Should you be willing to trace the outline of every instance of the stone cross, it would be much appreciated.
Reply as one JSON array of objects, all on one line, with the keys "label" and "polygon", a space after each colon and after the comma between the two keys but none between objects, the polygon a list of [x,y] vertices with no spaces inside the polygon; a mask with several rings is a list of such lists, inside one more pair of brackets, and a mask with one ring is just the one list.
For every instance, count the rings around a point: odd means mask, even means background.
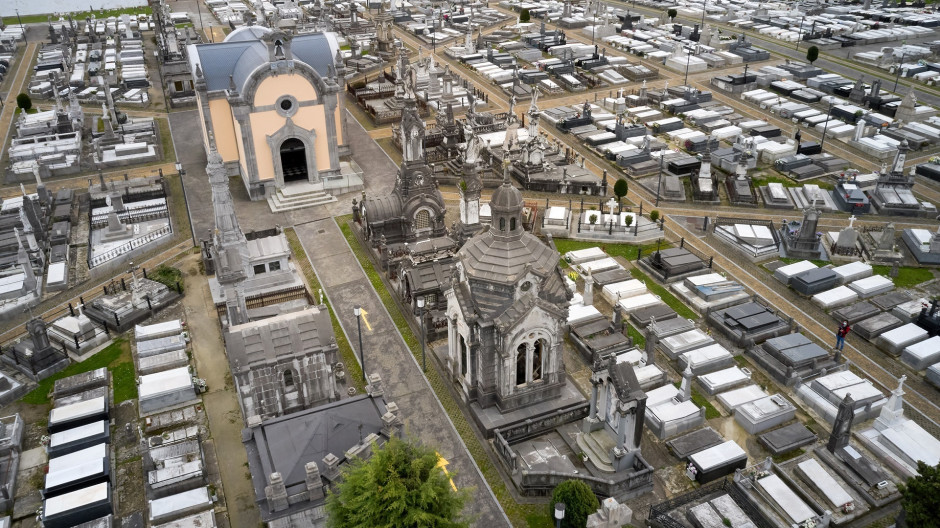
[{"label": "stone cross", "polygon": [[609,209],[609,213],[612,217],[614,214],[614,209],[617,205],[617,202],[612,198],[610,198],[606,204]]},{"label": "stone cross", "polygon": [[849,226],[850,228],[853,227],[854,222],[857,218],[853,215],[848,219],[849,221]]}]

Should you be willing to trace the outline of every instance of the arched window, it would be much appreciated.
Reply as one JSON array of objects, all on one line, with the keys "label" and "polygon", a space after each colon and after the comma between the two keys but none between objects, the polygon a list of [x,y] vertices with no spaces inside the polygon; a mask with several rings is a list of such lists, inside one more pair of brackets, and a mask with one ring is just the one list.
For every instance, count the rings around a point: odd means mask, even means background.
[{"label": "arched window", "polygon": [[516,370],[516,385],[519,386],[526,384],[527,356],[526,344],[524,343],[519,345],[517,349]]},{"label": "arched window", "polygon": [[506,225],[505,218],[500,218],[499,221],[499,229],[502,231],[504,231],[506,227]]},{"label": "arched window", "polygon": [[467,376],[469,359],[467,346],[464,337],[461,335],[459,335],[460,350],[461,358],[461,374],[465,377]]},{"label": "arched window", "polygon": [[514,217],[510,219],[510,231],[515,231],[516,227],[516,218]]},{"label": "arched window", "polygon": [[427,209],[422,209],[416,214],[415,219],[415,226],[416,230],[430,229],[431,223],[430,213]]},{"label": "arched window", "polygon": [[538,339],[534,344],[532,358],[532,381],[536,381],[542,379],[542,355],[546,344],[544,339]]},{"label": "arched window", "polygon": [[294,386],[293,374],[290,370],[286,370],[283,374],[284,385],[286,388],[290,388]]}]

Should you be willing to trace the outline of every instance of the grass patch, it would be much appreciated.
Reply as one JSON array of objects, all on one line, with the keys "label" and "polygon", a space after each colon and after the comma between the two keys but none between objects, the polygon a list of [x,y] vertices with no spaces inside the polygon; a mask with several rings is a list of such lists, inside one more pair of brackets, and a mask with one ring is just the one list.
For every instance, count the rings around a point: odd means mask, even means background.
[{"label": "grass patch", "polygon": [[[643,250],[643,254],[648,254],[656,249],[656,244],[642,245],[637,245],[617,243],[606,244],[590,241],[586,241],[560,238],[553,240],[557,249],[562,256],[571,251],[585,249],[594,247],[598,247],[612,257],[622,257],[628,261],[635,261],[637,258],[641,249]],[[661,249],[666,249],[672,246],[663,242],[660,246]],[[565,262],[562,267],[569,265]]]},{"label": "grass patch", "polygon": [[705,408],[705,416],[706,420],[721,417],[720,413],[711,403],[706,397],[693,388],[691,395],[691,400],[695,405]]},{"label": "grass patch", "polygon": [[[28,114],[34,114],[38,113],[39,109],[35,107],[32,107],[25,112]],[[15,117],[21,113],[22,113],[22,109],[18,107],[17,107],[14,112]]]},{"label": "grass patch", "polygon": [[[49,404],[55,381],[70,376],[87,372],[105,367],[114,372],[116,368],[122,365],[129,365],[132,374],[131,378],[133,381],[133,364],[130,357],[130,342],[125,338],[118,338],[111,344],[81,363],[73,363],[63,370],[41,381],[35,389],[24,396],[20,401],[27,404],[36,405]],[[115,376],[115,397],[117,402],[117,381]],[[137,393],[135,384],[133,392],[135,398]]]},{"label": "grass patch", "polygon": [[[463,412],[447,388],[446,382],[433,367],[425,373],[431,386],[454,425],[456,429],[513,526],[536,528],[551,526],[551,522],[544,513],[544,505],[527,505],[516,503],[501,476],[484,449]],[[366,251],[359,243],[350,225],[351,214],[334,218],[343,234],[405,341],[411,352],[418,359],[420,355],[420,343],[414,334],[390,293],[385,286],[380,275],[375,269]]]},{"label": "grass patch", "polygon": [[699,318],[698,314],[683,303],[673,295],[664,287],[651,279],[644,273],[635,267],[630,270],[633,277],[645,283],[650,292],[660,297],[664,303],[677,312],[680,317],[695,320]]},{"label": "grass patch", "polygon": [[[171,198],[169,202],[169,209],[172,219],[172,225],[175,231],[174,240],[181,241],[185,238],[190,238],[191,231],[190,218],[186,206],[182,184],[179,174],[174,173],[172,174],[164,174],[164,178],[167,183],[167,190]],[[175,283],[171,288],[175,290]]]},{"label": "grass patch", "polygon": [[5,24],[10,25],[42,23],[47,23],[50,16],[54,20],[58,20],[59,16],[64,17],[71,12],[73,20],[80,21],[93,15],[98,19],[113,17],[118,17],[122,14],[126,13],[134,16],[142,14],[151,15],[153,10],[149,7],[141,7],[139,8],[124,8],[105,10],[81,11],[82,12],[64,11],[60,12],[55,15],[50,13],[33,15],[19,16],[8,16],[3,19]]},{"label": "grass patch", "polygon": [[124,401],[137,399],[138,395],[134,365],[132,362],[122,362],[110,368],[112,375],[112,380],[114,392],[114,400],[115,404],[119,404]]},{"label": "grass patch", "polygon": [[147,272],[147,278],[165,285],[171,290],[176,291],[178,286],[182,289],[183,285],[183,281],[182,272],[177,268],[165,265],[161,265],[155,269]]},{"label": "grass patch", "polygon": [[168,119],[164,118],[154,118],[159,130],[162,148],[164,156],[164,163],[173,163],[177,160],[169,124]]},{"label": "grass patch", "polygon": [[804,454],[805,450],[801,448],[785,453],[778,455],[772,457],[773,461],[778,464],[798,457]]},{"label": "grass patch", "polygon": [[[324,301],[329,311],[333,330],[341,356],[345,365],[347,384],[355,387],[360,394],[365,391],[365,385],[362,380],[363,376],[361,367],[356,358],[356,354],[346,337],[329,301],[324,295]],[[289,227],[283,231],[288,240],[295,261],[301,269],[311,289],[311,295],[317,296],[322,288],[303,247],[294,229]]]},{"label": "grass patch", "polygon": [[644,334],[637,329],[631,324],[628,323],[626,326],[627,334],[633,341],[633,346],[640,348],[645,348],[645,338]]},{"label": "grass patch", "polygon": [[[909,288],[930,280],[934,278],[933,272],[929,268],[909,267],[899,267],[898,276],[893,279],[894,283],[897,288]],[[889,276],[891,266],[883,265],[872,265],[873,271],[875,275]]]}]

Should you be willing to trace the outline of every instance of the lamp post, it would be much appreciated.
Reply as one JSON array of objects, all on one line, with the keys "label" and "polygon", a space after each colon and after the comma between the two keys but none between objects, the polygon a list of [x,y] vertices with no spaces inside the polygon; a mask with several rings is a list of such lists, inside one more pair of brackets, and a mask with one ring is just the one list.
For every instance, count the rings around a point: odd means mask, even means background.
[{"label": "lamp post", "polygon": [[[701,32],[705,31],[704,30],[704,24],[705,18],[707,11],[707,0],[703,3],[702,12],[702,19],[699,27]],[[686,86],[688,94],[688,87],[687,83],[691,56],[687,50],[687,65],[685,74],[685,78],[683,84]],[[696,49],[698,51],[702,33],[699,33],[699,39],[697,43]]]},{"label": "lamp post", "polygon": [[658,207],[660,198],[663,173],[663,169],[664,153],[660,150],[660,154],[659,175],[656,195],[655,206]]},{"label": "lamp post", "polygon": [[421,326],[421,334],[420,338],[421,340],[422,354],[422,368],[423,372],[427,372],[426,364],[425,341],[424,317],[425,297],[422,295],[417,298],[417,306],[419,309],[419,314]]},{"label": "lamp post", "polygon": [[828,99],[829,107],[827,113],[827,118],[825,123],[821,141],[820,146],[820,152],[823,153],[823,147],[825,142],[826,134],[828,126],[828,122],[831,115],[831,111],[834,103],[834,96],[829,96]]},{"label": "lamp post", "polygon": [[564,503],[560,502],[555,503],[554,510],[554,517],[556,521],[556,528],[561,528],[561,521],[565,516],[565,511],[566,507]]},{"label": "lamp post", "polygon": [[800,42],[802,38],[802,32],[801,32],[804,20],[805,20],[805,16],[802,16],[798,32],[796,48],[794,49],[798,50],[799,48]]},{"label": "lamp post", "polygon": [[23,25],[20,16],[19,10],[17,9],[16,8],[16,12],[19,25],[23,32],[23,39],[24,43],[28,42],[27,33],[26,29]]},{"label": "lamp post", "polygon": [[357,304],[354,308],[354,313],[357,319],[357,326],[359,343],[360,363],[362,368],[363,382],[367,381],[366,380],[366,370],[364,362],[364,353],[362,344],[361,323],[361,307]]},{"label": "lamp post", "polygon": [[181,162],[176,162],[175,167],[178,173],[180,179],[180,183],[183,191],[184,203],[186,207],[189,218],[190,228],[192,241],[194,248],[196,245],[193,223],[186,190],[186,186],[183,177],[186,173]]},{"label": "lamp post", "polygon": [[893,90],[891,90],[896,92],[903,64],[904,56],[905,58],[906,53],[902,53],[902,55],[899,63],[897,68],[897,72],[896,79]]}]

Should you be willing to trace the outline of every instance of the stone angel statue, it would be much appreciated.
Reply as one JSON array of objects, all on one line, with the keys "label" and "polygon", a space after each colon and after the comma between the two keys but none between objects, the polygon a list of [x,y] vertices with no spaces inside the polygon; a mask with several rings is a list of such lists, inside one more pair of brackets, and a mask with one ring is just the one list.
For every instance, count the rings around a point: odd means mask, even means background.
[{"label": "stone angel statue", "polygon": [[477,134],[471,132],[469,139],[465,148],[464,157],[464,162],[468,164],[475,164],[480,162],[483,147],[482,142]]},{"label": "stone angel statue", "polygon": [[417,72],[414,66],[408,68],[406,73],[405,82],[406,96],[412,98],[416,98],[417,84]]}]

